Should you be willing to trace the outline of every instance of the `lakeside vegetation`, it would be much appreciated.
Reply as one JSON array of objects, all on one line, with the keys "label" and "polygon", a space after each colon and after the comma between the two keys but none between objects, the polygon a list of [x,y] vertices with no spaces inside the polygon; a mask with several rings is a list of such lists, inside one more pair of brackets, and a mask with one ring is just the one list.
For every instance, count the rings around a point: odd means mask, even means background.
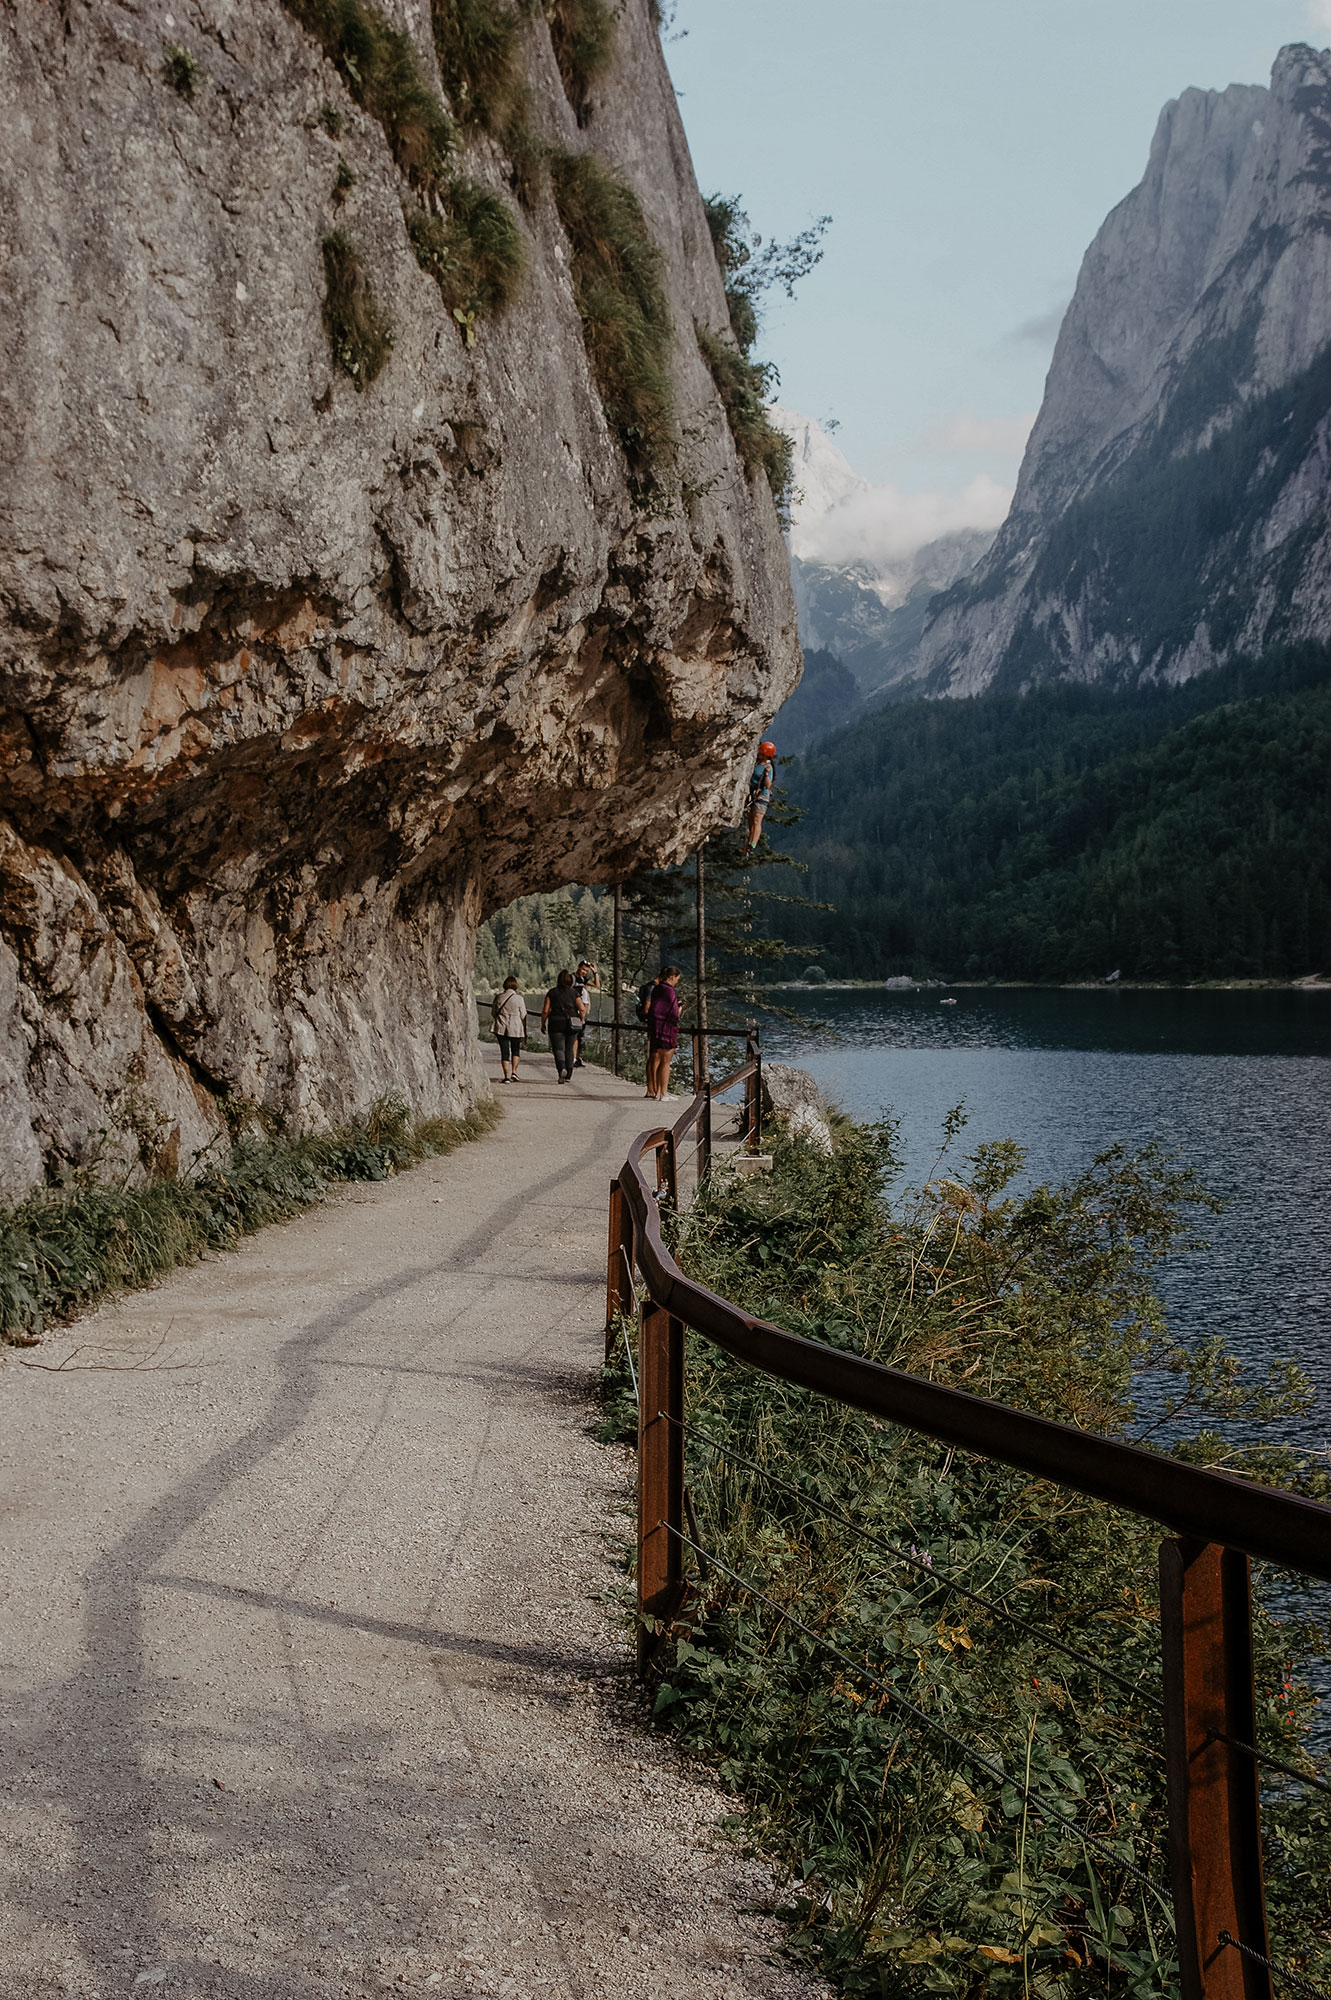
[{"label": "lakeside vegetation", "polygon": [[787,791],[805,818],[786,835],[791,852],[808,864],[811,904],[782,913],[782,930],[836,977],[900,975],[1017,981],[1099,980],[1115,969],[1134,980],[1288,979],[1330,969],[1331,895],[1331,648],[1309,643],[1232,664],[1173,688],[1124,690],[1060,684],[1020,695],[990,693],[970,700],[899,702],[823,742],[792,768]]},{"label": "lakeside vegetation", "polygon": [[59,1186],[34,1189],[20,1204],[0,1211],[0,1341],[24,1346],[39,1339],[44,1328],[123,1290],[144,1286],[173,1269],[225,1248],[272,1222],[290,1218],[322,1200],[336,1182],[381,1181],[400,1169],[448,1152],[494,1128],[501,1113],[488,1102],[464,1117],[413,1119],[402,1099],[386,1095],[359,1119],[333,1131],[290,1135],[278,1130],[252,1133],[204,1154],[180,1177],[155,1176],[135,1185],[108,1185],[93,1178],[95,1167]]},{"label": "lakeside vegetation", "polygon": [[[1158,1710],[1157,1527],[774,1382],[691,1337],[687,1381],[687,1476],[710,1565],[696,1573],[687,1626],[667,1640],[655,1694],[656,1716],[742,1796],[751,1833],[788,1872],[792,1944],[851,1994],[890,1996],[1166,1995],[1177,1988],[1168,1902],[1163,1760]],[[779,1140],[770,1178],[713,1184],[674,1227],[677,1256],[701,1282],[795,1332],[1111,1436],[1172,1439],[1175,1452],[1326,1498],[1326,1466],[1266,1442],[1237,1450],[1234,1435],[1263,1436],[1308,1394],[1292,1367],[1254,1382],[1217,1341],[1186,1354],[1171,1343],[1153,1280],[1162,1258],[1190,1241],[1209,1203],[1194,1177],[1157,1152],[1109,1151],[1066,1186],[1018,1189],[1022,1149],[1003,1141],[954,1160],[963,1119],[956,1113],[928,1185],[903,1189],[894,1130],[837,1122],[833,1155]],[[1314,1983],[1331,1975],[1331,1799],[1283,1780],[1263,1788],[1273,1946],[1278,1960]],[[1329,1644],[1311,1620],[1278,1623],[1258,1572],[1259,1745],[1309,1771],[1307,1662]],[[1145,1367],[1175,1371],[1174,1402],[1148,1420],[1134,1408],[1133,1379]],[[631,1382],[622,1362],[607,1373],[607,1434],[637,1432]]]}]

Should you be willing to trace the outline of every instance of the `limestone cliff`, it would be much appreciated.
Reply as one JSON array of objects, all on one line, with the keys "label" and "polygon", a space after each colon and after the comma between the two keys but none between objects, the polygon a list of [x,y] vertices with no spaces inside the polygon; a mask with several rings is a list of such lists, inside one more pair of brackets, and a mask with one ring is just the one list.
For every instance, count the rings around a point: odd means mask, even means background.
[{"label": "limestone cliff", "polygon": [[[219,1098],[246,1099],[300,1121],[337,1121],[393,1089],[421,1110],[456,1111],[480,1092],[469,975],[476,922],[516,893],[673,859],[738,810],[751,742],[797,680],[799,655],[783,545],[767,485],[745,475],[693,328],[727,326],[726,306],[648,0],[624,0],[608,64],[576,89],[560,51],[561,0],[519,14],[520,150],[452,101],[456,167],[508,209],[526,272],[506,308],[452,311],[407,227],[433,212],[409,135],[373,101],[356,58],[310,28],[361,20],[353,0],[52,0],[16,0],[0,18],[0,1197],[70,1163],[180,1165],[221,1129]],[[669,308],[670,444],[647,477],[606,412],[549,162],[591,153],[639,200]],[[352,243],[390,357],[371,382],[340,367],[329,243]],[[408,36],[428,92],[448,101],[437,58],[441,7],[394,0],[373,17]]]},{"label": "limestone cliff", "polygon": [[934,601],[911,674],[953,694],[1056,677],[1181,679],[1216,662],[1289,639],[1331,638],[1331,56],[1298,44],[1281,51],[1269,86],[1186,92],[1162,112],[1144,180],[1110,215],[1088,252],[1061,331],[1009,518],[976,573]]}]

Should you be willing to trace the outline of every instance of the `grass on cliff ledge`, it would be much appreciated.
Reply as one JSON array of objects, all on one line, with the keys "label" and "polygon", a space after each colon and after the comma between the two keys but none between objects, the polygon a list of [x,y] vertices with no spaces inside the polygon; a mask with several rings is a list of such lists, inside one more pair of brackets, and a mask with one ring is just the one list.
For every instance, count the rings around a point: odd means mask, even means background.
[{"label": "grass on cliff ledge", "polygon": [[390,357],[393,343],[393,328],[379,307],[358,247],[343,230],[334,230],[325,236],[322,247],[326,284],[322,315],[334,362],[353,380],[358,392],[374,381]]},{"label": "grass on cliff ledge", "polygon": [[448,158],[456,144],[456,128],[425,75],[412,37],[364,0],[284,0],[289,12],[320,44],[328,58],[339,71],[354,100],[380,123],[397,164],[414,187],[427,193],[440,184]]},{"label": "grass on cliff ledge", "polygon": [[459,1119],[412,1119],[402,1099],[386,1095],[362,1118],[333,1132],[243,1138],[219,1158],[203,1158],[190,1174],[130,1188],[84,1182],[32,1191],[17,1207],[0,1211],[0,1341],[25,1346],[39,1339],[44,1327],[86,1309],[108,1295],[141,1286],[209,1252],[233,1247],[241,1237],[313,1206],[339,1181],[382,1181],[399,1169],[444,1154],[494,1128],[501,1111],[490,1102]]},{"label": "grass on cliff ledge", "polygon": [[670,366],[673,329],[663,282],[661,254],[650,233],[636,194],[593,154],[553,155],[551,169],[556,204],[571,247],[575,295],[583,324],[587,352],[607,416],[635,473],[650,474],[669,461],[674,449],[673,389]]},{"label": "grass on cliff ledge", "polygon": [[434,215],[408,204],[404,209],[407,232],[417,262],[434,281],[470,347],[474,343],[474,320],[499,313],[514,297],[526,269],[526,244],[512,211],[502,199],[475,181],[458,177],[449,183],[446,197],[448,216]]},{"label": "grass on cliff ledge", "polygon": [[566,95],[581,124],[589,111],[591,87],[608,68],[613,56],[618,25],[616,14],[606,0],[553,0],[546,10],[554,53]]},{"label": "grass on cliff ledge", "polygon": [[729,340],[698,323],[694,326],[698,344],[722,401],[734,442],[750,477],[765,474],[784,525],[787,519],[793,474],[793,443],[772,422],[766,405],[774,384],[773,365],[754,361]]}]

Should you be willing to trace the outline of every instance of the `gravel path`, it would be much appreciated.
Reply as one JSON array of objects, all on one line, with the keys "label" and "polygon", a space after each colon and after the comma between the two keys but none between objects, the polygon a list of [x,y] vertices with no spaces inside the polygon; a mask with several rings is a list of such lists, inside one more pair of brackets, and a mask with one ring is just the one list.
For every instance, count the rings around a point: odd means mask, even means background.
[{"label": "gravel path", "polygon": [[590,1069],[562,1091],[540,1057],[527,1060],[497,1133],[386,1185],[351,1188],[317,1211],[86,1319],[35,1352],[0,1351],[0,1472],[4,1495],[4,1753],[0,1761],[0,1993],[6,1996],[160,1994],[271,2000],[395,1993],[604,2000],[807,2000],[821,1991],[775,1959],[778,1925],[753,1910],[770,1886],[716,1829],[730,1802],[643,1729],[623,1632],[604,1603],[624,1527],[627,1458],[592,1442],[590,1391],[601,1343],[606,1183],[646,1111],[639,1091]]}]

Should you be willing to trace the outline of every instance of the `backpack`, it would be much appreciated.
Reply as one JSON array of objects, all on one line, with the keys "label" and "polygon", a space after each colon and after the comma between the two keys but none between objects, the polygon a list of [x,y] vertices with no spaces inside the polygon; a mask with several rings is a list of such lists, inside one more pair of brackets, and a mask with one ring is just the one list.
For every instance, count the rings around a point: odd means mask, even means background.
[{"label": "backpack", "polygon": [[649,979],[638,988],[636,999],[636,1017],[639,1022],[648,1022],[651,998],[657,981]]}]

